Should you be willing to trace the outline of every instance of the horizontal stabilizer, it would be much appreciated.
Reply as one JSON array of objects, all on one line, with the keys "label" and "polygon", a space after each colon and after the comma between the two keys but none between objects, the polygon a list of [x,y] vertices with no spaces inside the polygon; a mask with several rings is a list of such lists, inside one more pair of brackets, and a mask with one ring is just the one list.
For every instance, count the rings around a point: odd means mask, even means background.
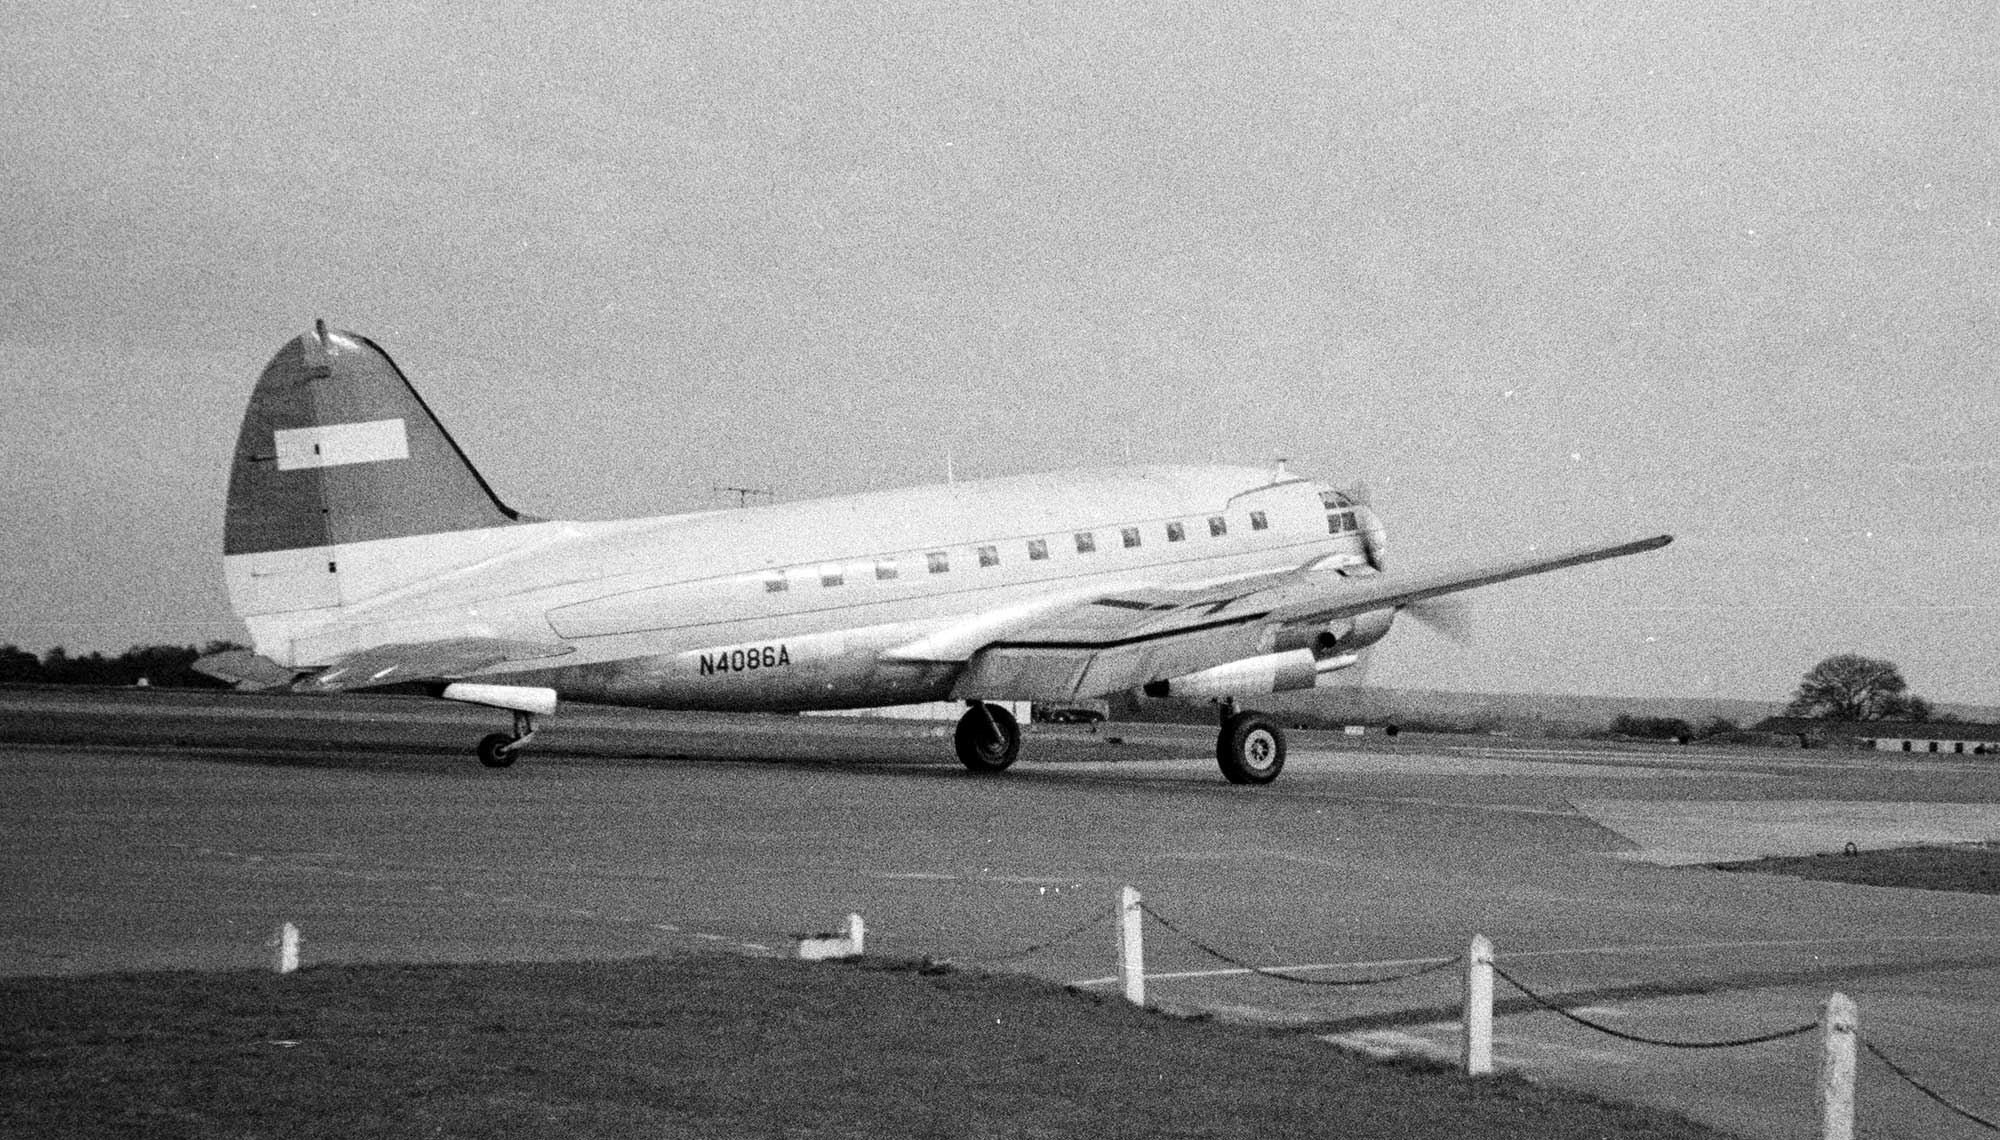
[{"label": "horizontal stabilizer", "polygon": [[536,642],[486,638],[465,638],[430,642],[395,644],[375,647],[342,657],[297,687],[305,691],[334,692],[428,680],[453,680],[470,676],[499,663],[559,657],[575,652],[570,646],[557,642]]},{"label": "horizontal stabilizer", "polygon": [[193,663],[193,668],[202,674],[234,684],[237,688],[251,691],[286,686],[300,676],[298,671],[285,667],[270,659],[247,649],[238,649],[201,657]]}]

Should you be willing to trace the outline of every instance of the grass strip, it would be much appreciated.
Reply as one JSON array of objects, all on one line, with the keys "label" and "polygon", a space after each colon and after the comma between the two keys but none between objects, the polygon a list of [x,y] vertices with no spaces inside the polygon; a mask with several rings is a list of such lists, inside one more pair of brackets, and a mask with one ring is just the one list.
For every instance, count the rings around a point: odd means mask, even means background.
[{"label": "grass strip", "polygon": [[1772,874],[1864,885],[1969,893],[2000,894],[2000,844],[1985,843],[1863,851],[1852,854],[1819,854],[1807,856],[1769,857],[1755,860],[1716,864],[1721,870]]},{"label": "grass strip", "polygon": [[1175,1018],[1034,979],[875,961],[838,965],[697,954],[606,963],[442,966],[324,966],[296,973],[142,974],[0,980],[0,1133],[10,1137],[601,1137],[1375,1137],[1446,1136],[1480,1138],[1716,1137],[1722,1134],[1680,1117],[1505,1078],[1470,1081],[1436,1064],[1372,1061],[1291,1033]]}]

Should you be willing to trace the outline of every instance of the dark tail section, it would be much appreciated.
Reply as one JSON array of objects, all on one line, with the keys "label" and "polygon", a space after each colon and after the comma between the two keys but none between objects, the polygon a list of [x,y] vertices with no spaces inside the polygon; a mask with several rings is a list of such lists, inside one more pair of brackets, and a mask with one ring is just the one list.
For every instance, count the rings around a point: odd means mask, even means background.
[{"label": "dark tail section", "polygon": [[501,503],[387,354],[364,336],[327,330],[321,321],[312,332],[285,344],[269,362],[256,385],[238,438],[227,503],[225,555],[244,555],[338,547],[371,541],[509,526],[530,521]]}]

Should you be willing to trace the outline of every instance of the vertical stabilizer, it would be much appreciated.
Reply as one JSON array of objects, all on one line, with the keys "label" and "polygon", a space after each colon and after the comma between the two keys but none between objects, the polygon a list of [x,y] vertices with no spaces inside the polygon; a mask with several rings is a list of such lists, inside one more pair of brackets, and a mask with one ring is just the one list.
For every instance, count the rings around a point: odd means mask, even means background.
[{"label": "vertical stabilizer", "polygon": [[253,391],[236,447],[228,495],[224,547],[232,604],[245,618],[342,606],[486,556],[494,550],[491,532],[528,521],[499,501],[386,353],[363,336],[329,330],[323,324],[284,345],[266,366]]}]

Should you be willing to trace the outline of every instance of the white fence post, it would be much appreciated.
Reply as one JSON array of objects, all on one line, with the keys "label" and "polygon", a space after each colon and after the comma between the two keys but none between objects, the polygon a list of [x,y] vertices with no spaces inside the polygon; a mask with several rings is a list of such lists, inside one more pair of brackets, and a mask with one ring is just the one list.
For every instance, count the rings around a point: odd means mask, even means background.
[{"label": "white fence post", "polygon": [[276,973],[288,974],[299,970],[300,950],[300,934],[298,928],[292,923],[286,922],[282,926],[272,945],[276,947],[275,964]]},{"label": "white fence post", "polygon": [[850,913],[849,920],[849,940],[851,944],[851,953],[856,956],[864,954],[865,928],[864,921],[861,915],[857,913]]},{"label": "white fence post", "polygon": [[1852,1140],[1854,1133],[1854,1116],[1858,1011],[1853,1001],[1842,993],[1834,992],[1825,1001],[1821,1022],[1822,1056],[1817,1092],[1820,1121],[1819,1140]]},{"label": "white fence post", "polygon": [[1120,905],[1120,974],[1124,995],[1128,1001],[1141,1006],[1145,1004],[1143,937],[1143,915],[1140,892],[1128,885],[1123,888]]},{"label": "white fence post", "polygon": [[1493,1071],[1492,1040],[1493,993],[1493,947],[1484,935],[1474,935],[1467,951],[1464,990],[1462,1048],[1463,1072],[1469,1076],[1490,1075]]}]

